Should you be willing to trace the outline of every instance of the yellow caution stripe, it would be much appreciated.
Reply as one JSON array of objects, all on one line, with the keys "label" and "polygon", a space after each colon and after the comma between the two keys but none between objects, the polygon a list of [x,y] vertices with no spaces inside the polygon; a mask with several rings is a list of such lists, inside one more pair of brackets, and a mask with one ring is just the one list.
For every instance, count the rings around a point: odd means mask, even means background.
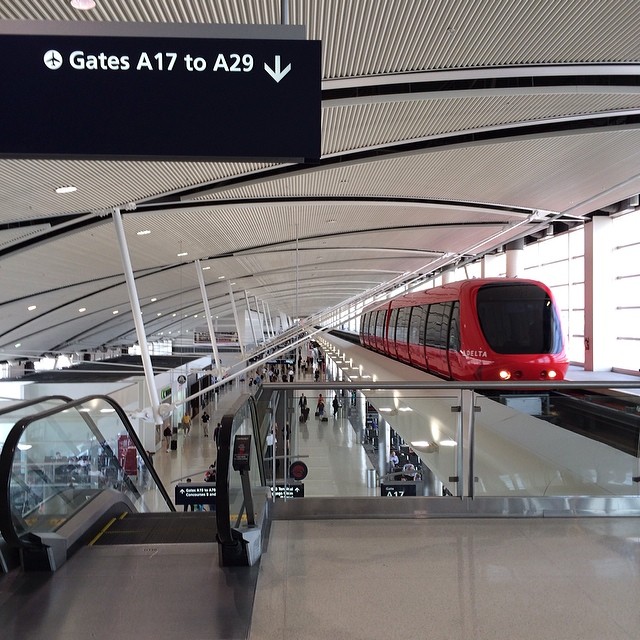
[{"label": "yellow caution stripe", "polygon": [[107,523],[97,534],[88,544],[88,546],[93,546],[100,538],[112,525],[118,519],[123,519],[126,515],[126,511],[117,518],[111,518]]}]

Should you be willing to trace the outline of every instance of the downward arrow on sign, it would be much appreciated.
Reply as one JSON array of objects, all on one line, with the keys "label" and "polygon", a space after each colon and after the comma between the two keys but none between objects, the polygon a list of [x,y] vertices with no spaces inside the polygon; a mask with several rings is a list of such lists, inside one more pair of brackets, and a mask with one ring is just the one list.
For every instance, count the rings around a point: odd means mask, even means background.
[{"label": "downward arrow on sign", "polygon": [[283,69],[281,69],[281,58],[278,54],[275,57],[275,69],[273,69],[266,64],[268,63],[264,63],[264,68],[275,81],[279,83],[288,73],[291,69],[291,62]]}]

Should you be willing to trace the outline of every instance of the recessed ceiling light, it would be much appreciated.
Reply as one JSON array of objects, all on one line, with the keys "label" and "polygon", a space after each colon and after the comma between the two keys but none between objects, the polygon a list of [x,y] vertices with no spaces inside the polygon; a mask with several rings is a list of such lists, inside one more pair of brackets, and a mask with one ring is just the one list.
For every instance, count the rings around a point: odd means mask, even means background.
[{"label": "recessed ceiling light", "polygon": [[17,343],[13,346],[16,348],[19,348],[21,345],[21,343]]},{"label": "recessed ceiling light", "polygon": [[55,192],[59,194],[63,194],[70,193],[77,191],[77,187],[73,186],[62,186],[64,187],[59,187],[55,189]]},{"label": "recessed ceiling light", "polygon": [[84,10],[82,11],[89,10],[95,8],[96,4],[94,0],[71,0],[70,4],[74,8],[80,10]]},{"label": "recessed ceiling light", "polygon": [[225,278],[225,276],[218,276],[219,281],[220,280]]},{"label": "recessed ceiling light", "polygon": [[151,230],[147,230],[142,230],[137,232],[137,235],[141,236],[143,235],[147,235],[151,233]]},{"label": "recessed ceiling light", "polygon": [[202,268],[203,272],[205,270],[210,270],[211,268],[210,266],[206,266]]},{"label": "recessed ceiling light", "polygon": [[187,256],[188,254],[188,252],[180,252],[182,253],[178,253],[177,256],[180,257]]},{"label": "recessed ceiling light", "polygon": [[118,314],[119,312],[119,310],[113,310],[112,313],[114,315]]},{"label": "recessed ceiling light", "polygon": [[198,316],[198,314],[196,314],[192,317],[197,318]]},{"label": "recessed ceiling light", "polygon": [[173,312],[172,317],[176,317],[177,315],[178,314],[174,313]]},{"label": "recessed ceiling light", "polygon": [[162,315],[161,311],[160,313],[159,311],[157,314],[158,317]]},{"label": "recessed ceiling light", "polygon": [[77,310],[81,313],[85,312],[86,310],[86,308],[84,307],[80,308]]},{"label": "recessed ceiling light", "polygon": [[28,311],[32,311],[36,309],[38,307],[35,305],[31,305],[29,306],[28,307]]},{"label": "recessed ceiling light", "polygon": [[156,300],[158,299],[154,297],[154,298],[149,299],[152,301],[150,302],[153,302],[158,301]]}]

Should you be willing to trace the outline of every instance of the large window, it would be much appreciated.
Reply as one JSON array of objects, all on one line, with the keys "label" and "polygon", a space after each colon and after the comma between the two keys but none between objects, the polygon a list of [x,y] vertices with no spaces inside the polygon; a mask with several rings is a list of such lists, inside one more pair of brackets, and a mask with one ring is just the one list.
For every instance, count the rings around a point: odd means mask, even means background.
[{"label": "large window", "polygon": [[430,305],[427,319],[426,334],[426,345],[431,347],[442,348],[446,347],[446,332],[443,340],[443,333],[442,329],[444,323],[446,326],[445,313],[445,303],[436,303]]},{"label": "large window", "polygon": [[496,284],[483,286],[478,290],[476,303],[480,325],[488,344],[493,351],[504,354],[537,354],[558,353],[562,347],[560,324],[551,300],[544,290],[537,286],[529,284]]},{"label": "large window", "polygon": [[398,310],[396,328],[396,340],[398,343],[402,343],[406,344],[408,339],[408,332],[409,320],[411,312],[411,307],[405,307]]},{"label": "large window", "polygon": [[424,342],[424,333],[427,311],[427,306],[414,306],[412,310],[409,329],[409,343],[422,345]]}]

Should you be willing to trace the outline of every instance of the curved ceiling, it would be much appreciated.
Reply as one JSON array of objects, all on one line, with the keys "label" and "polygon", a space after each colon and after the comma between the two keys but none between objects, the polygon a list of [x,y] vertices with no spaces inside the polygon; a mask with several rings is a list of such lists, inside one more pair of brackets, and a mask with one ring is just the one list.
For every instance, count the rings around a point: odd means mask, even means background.
[{"label": "curved ceiling", "polygon": [[[289,22],[306,26],[308,38],[322,40],[322,158],[316,165],[215,162],[0,159],[0,358],[33,357],[47,352],[74,351],[136,341],[112,215],[113,208],[120,207],[148,336],[204,327],[197,269],[201,267],[213,315],[232,322],[229,288],[243,308],[246,293],[267,303],[271,312],[304,318],[357,298],[373,288],[471,260],[553,223],[579,224],[595,212],[640,193],[640,10],[629,0],[443,1],[291,0]],[[0,5],[0,19],[223,24],[279,24],[281,2],[274,0],[147,0],[96,0],[96,8],[82,12],[59,0],[16,0]],[[55,194],[55,188],[69,183],[79,187],[75,193]]]}]

